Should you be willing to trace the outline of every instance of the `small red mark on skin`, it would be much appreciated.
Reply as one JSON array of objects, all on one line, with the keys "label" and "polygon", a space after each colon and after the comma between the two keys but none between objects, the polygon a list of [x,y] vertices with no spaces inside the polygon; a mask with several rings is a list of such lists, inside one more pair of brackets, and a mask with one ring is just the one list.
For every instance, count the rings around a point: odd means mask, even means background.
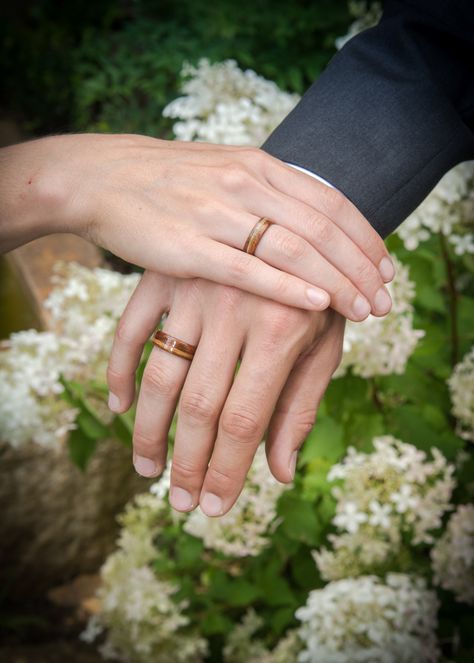
[{"label": "small red mark on skin", "polygon": [[32,182],[32,178],[31,177],[28,181],[29,186]]}]

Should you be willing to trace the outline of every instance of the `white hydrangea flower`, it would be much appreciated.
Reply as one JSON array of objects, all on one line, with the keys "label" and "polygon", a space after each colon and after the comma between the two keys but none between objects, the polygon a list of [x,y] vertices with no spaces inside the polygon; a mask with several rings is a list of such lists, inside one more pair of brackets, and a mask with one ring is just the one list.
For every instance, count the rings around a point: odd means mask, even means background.
[{"label": "white hydrangea flower", "polygon": [[415,250],[419,244],[426,240],[433,234],[442,233],[452,245],[456,254],[474,253],[474,161],[470,161],[459,164],[446,174],[424,201],[420,205],[399,227],[396,232],[402,238],[406,250]]},{"label": "white hydrangea flower", "polygon": [[104,269],[90,269],[73,263],[56,265],[54,279],[55,286],[45,303],[52,319],[53,331],[43,332],[32,330],[15,333],[2,346],[0,354],[0,438],[16,447],[31,441],[41,445],[55,447],[60,444],[68,430],[72,430],[77,412],[59,396],[64,391],[59,377],[78,381],[103,380],[116,323],[139,280],[138,274],[126,276]]},{"label": "white hydrangea flower", "polygon": [[253,608],[249,608],[240,621],[229,634],[223,650],[223,659],[225,663],[297,663],[297,653],[301,650],[302,644],[296,629],[289,630],[286,634],[276,645],[273,650],[269,650],[263,642],[255,634],[264,624],[264,620],[257,614]]},{"label": "white hydrangea flower", "polygon": [[[207,642],[191,631],[184,630],[189,624],[189,618],[183,614],[183,610],[188,605],[186,601],[177,602],[171,597],[180,589],[178,584],[159,579],[148,564],[135,565],[135,559],[124,550],[120,549],[109,557],[102,569],[101,574],[103,585],[99,592],[101,607],[99,615],[94,618],[97,623],[90,631],[100,633],[101,627],[106,630],[106,646],[103,653],[118,660],[127,661],[132,659],[138,663],[198,663],[202,661],[207,651]],[[153,550],[153,559],[157,551]],[[86,637],[92,635],[86,632]]]},{"label": "white hydrangea flower", "polygon": [[435,663],[439,655],[435,635],[438,605],[435,593],[428,590],[422,579],[402,574],[389,574],[384,582],[375,576],[365,576],[353,579],[349,578],[330,583],[322,589],[312,591],[309,595],[306,605],[298,609],[294,615],[303,623],[298,632],[306,647],[298,656],[298,663],[414,663]]},{"label": "white hydrangea flower", "polygon": [[453,406],[451,411],[458,421],[457,433],[463,438],[474,441],[474,345],[460,362],[455,367],[451,376],[448,381]]},{"label": "white hydrangea flower", "polygon": [[196,67],[185,64],[181,74],[188,79],[182,85],[183,96],[171,102],[163,111],[163,116],[179,119],[172,127],[177,139],[186,141],[195,140],[222,144],[259,146],[293,108],[299,100],[299,96],[281,91],[275,83],[265,79],[251,70],[242,71],[234,60],[228,60],[221,63],[212,64],[206,59],[201,59]]},{"label": "white hydrangea flower", "polygon": [[348,32],[335,40],[335,47],[339,50],[352,38],[361,32],[376,25],[379,21],[382,14],[381,2],[374,2],[370,3],[365,0],[354,0],[348,4],[350,12],[356,19],[349,27]]},{"label": "white hydrangea flower", "polygon": [[242,557],[249,555],[258,555],[269,542],[268,536],[273,532],[279,522],[276,518],[276,504],[281,494],[292,486],[277,481],[270,472],[265,454],[264,444],[260,444],[242,491],[237,502],[227,514],[218,518],[207,517],[199,508],[191,512],[183,527],[186,532],[202,539],[205,547],[219,551],[229,556]]},{"label": "white hydrangea flower", "polygon": [[376,571],[391,558],[396,559],[401,551],[402,541],[409,538],[412,544],[433,543],[434,539],[432,532],[441,526],[443,514],[451,508],[450,500],[455,484],[453,476],[455,469],[436,448],[432,449],[432,459],[428,459],[426,453],[413,446],[402,442],[390,436],[374,438],[374,451],[370,454],[359,452],[350,447],[345,458],[332,467],[328,475],[329,480],[342,480],[341,484],[332,490],[337,500],[336,511],[333,523],[340,532],[328,536],[332,548],[312,552],[323,579],[336,580],[349,575],[354,576]]},{"label": "white hydrangea flower", "polygon": [[445,589],[453,592],[458,601],[474,604],[474,504],[458,505],[456,510],[451,516],[444,534],[436,543],[431,552],[432,565],[435,583]]},{"label": "white hydrangea flower", "polygon": [[[133,659],[136,663],[201,663],[207,651],[207,643],[190,625],[190,619],[182,613],[187,606],[187,601],[176,602],[172,597],[179,589],[179,583],[161,578],[153,571],[153,562],[161,556],[155,544],[155,537],[159,534],[164,518],[168,515],[173,515],[166,500],[164,488],[169,482],[169,463],[168,468],[157,483],[152,486],[153,492],[140,494],[129,504],[119,519],[122,526],[119,536],[117,550],[109,556],[101,570],[101,587],[98,593],[100,608],[99,613],[93,616],[81,637],[91,643],[105,632],[105,640],[100,647],[102,656],[113,660],[128,661]],[[175,514],[178,520],[184,518],[186,514]]]},{"label": "white hydrangea flower", "polygon": [[393,302],[392,311],[386,316],[382,318],[371,316],[361,323],[347,322],[343,345],[343,359],[334,377],[342,377],[350,367],[354,374],[364,377],[369,377],[394,373],[401,374],[405,371],[406,365],[418,342],[425,335],[422,330],[413,329],[413,309],[412,302],[415,295],[415,285],[409,278],[409,272],[408,267],[395,258],[396,275],[392,283],[388,287],[391,293]]}]

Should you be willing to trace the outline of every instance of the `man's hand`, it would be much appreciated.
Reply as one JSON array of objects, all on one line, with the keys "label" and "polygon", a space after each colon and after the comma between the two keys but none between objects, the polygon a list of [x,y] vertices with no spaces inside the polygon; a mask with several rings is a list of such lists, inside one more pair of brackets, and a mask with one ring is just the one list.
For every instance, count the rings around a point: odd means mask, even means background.
[{"label": "man's hand", "polygon": [[[217,285],[201,279],[178,280],[146,272],[130,301],[118,326],[108,371],[108,380],[115,412],[128,410],[134,398],[135,373],[143,348],[165,311],[170,310],[163,329],[183,341],[198,346],[192,363],[154,347],[144,372],[138,403],[133,443],[135,468],[144,476],[158,476],[166,464],[168,432],[179,396],[178,419],[172,466],[170,500],[175,509],[188,512],[199,504],[208,516],[222,515],[230,509],[239,495],[257,447],[268,427],[266,447],[270,470],[279,481],[289,482],[293,479],[297,450],[313,425],[318,405],[341,356],[345,320],[332,310],[313,312],[287,307],[229,287]],[[236,376],[235,371],[239,358],[241,362]]]}]

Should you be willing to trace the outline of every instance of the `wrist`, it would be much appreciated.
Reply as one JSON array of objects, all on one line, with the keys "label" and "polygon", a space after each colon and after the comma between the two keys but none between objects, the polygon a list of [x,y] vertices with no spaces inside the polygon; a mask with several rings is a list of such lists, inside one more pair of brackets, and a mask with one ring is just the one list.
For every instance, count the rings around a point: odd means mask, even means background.
[{"label": "wrist", "polygon": [[75,232],[69,210],[71,206],[72,192],[66,176],[67,168],[67,155],[70,148],[67,136],[55,136],[35,140],[5,148],[0,151],[0,250],[7,251],[42,236],[57,232]]}]

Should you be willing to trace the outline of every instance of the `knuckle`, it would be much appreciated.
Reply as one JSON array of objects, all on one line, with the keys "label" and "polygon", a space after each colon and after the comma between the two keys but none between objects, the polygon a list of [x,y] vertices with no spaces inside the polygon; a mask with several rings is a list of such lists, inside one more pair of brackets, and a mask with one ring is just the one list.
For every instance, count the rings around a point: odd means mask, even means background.
[{"label": "knuckle", "polygon": [[304,257],[307,247],[305,240],[298,236],[285,230],[284,228],[278,227],[273,234],[277,251],[290,261],[297,261]]},{"label": "knuckle", "polygon": [[293,424],[292,426],[299,435],[303,438],[307,436],[310,432],[314,426],[316,419],[316,413],[314,409],[308,409],[306,410],[302,410],[296,413]]},{"label": "knuckle", "polygon": [[162,365],[149,363],[144,372],[142,382],[142,387],[151,392],[161,396],[168,395],[177,393],[178,389],[175,378],[165,370]]},{"label": "knuckle", "polygon": [[333,223],[319,216],[314,225],[314,230],[316,239],[320,244],[324,244],[329,242],[333,239],[334,235]]},{"label": "knuckle", "polygon": [[229,286],[224,286],[219,289],[217,299],[218,309],[228,314],[237,313],[242,303],[244,292],[237,288]]},{"label": "knuckle", "polygon": [[228,263],[228,269],[229,273],[234,280],[239,282],[250,273],[253,260],[253,257],[243,252],[236,252],[232,257]]},{"label": "knuckle", "polygon": [[241,486],[241,480],[224,467],[218,468],[211,463],[208,468],[206,476],[206,483],[209,482],[209,486],[215,487],[217,492],[224,494],[232,492],[232,488],[239,487]]},{"label": "knuckle", "polygon": [[373,283],[374,287],[382,286],[382,281],[378,272],[370,261],[367,259],[361,263],[358,267],[357,272],[358,281],[363,284],[368,284]]},{"label": "knuckle", "polygon": [[126,380],[127,376],[117,371],[113,367],[111,362],[107,368],[106,375],[107,383],[113,391],[113,387],[122,386]]},{"label": "knuckle", "polygon": [[220,426],[223,433],[230,438],[240,441],[247,442],[253,442],[260,432],[260,423],[256,414],[249,411],[239,410],[228,410],[223,413]]},{"label": "knuckle", "polygon": [[133,439],[133,443],[134,451],[138,454],[148,458],[152,459],[158,455],[159,447],[159,443],[158,439],[153,439],[136,428],[134,432]]},{"label": "knuckle", "polygon": [[122,316],[119,321],[115,333],[115,337],[118,343],[122,345],[128,345],[132,344],[135,340],[135,335],[133,331],[129,322],[125,316]]},{"label": "knuckle", "polygon": [[329,210],[331,216],[337,216],[343,213],[346,208],[347,202],[346,198],[338,191],[330,187],[325,186],[321,190],[320,195],[322,195],[324,199],[325,203],[325,208]]},{"label": "knuckle", "polygon": [[302,328],[307,326],[308,319],[307,312],[299,309],[282,306],[274,306],[266,314],[265,331],[265,335],[273,345],[279,339],[291,337],[289,332],[296,328]]},{"label": "knuckle", "polygon": [[206,469],[205,466],[199,467],[195,464],[192,463],[184,457],[174,455],[172,462],[172,474],[171,479],[172,483],[177,482],[186,484],[195,483],[197,479],[201,482],[203,477],[203,473]]},{"label": "knuckle", "polygon": [[218,405],[202,393],[196,392],[189,392],[187,393],[183,393],[180,406],[181,414],[197,422],[205,424],[214,423],[218,417]]},{"label": "knuckle", "polygon": [[233,163],[226,166],[222,173],[223,184],[230,190],[239,190],[248,185],[252,179],[250,174],[242,164],[238,163]]}]

